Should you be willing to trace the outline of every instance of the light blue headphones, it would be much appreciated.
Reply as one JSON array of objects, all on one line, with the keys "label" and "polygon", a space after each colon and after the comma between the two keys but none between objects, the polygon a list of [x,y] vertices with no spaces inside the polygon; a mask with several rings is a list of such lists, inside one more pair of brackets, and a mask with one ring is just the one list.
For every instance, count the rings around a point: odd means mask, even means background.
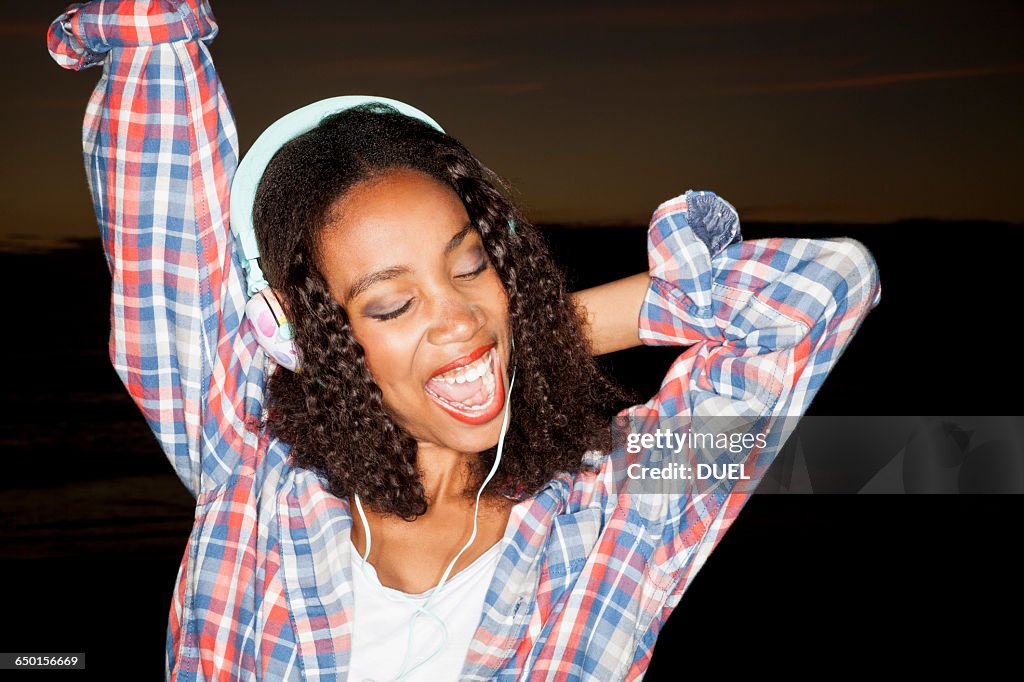
[{"label": "light blue headphones", "polygon": [[[341,96],[318,101],[287,114],[268,127],[257,139],[239,165],[232,183],[230,197],[230,224],[241,258],[250,298],[246,306],[246,315],[260,345],[280,366],[298,372],[302,366],[293,340],[294,332],[275,293],[264,277],[258,261],[260,256],[253,225],[252,214],[257,189],[270,160],[283,145],[316,127],[326,117],[363,104],[374,103],[389,105],[401,113],[424,122],[444,133],[439,124],[421,111],[400,101],[372,96]],[[417,609],[409,624],[406,652],[400,671],[395,681],[403,680],[442,651],[449,637],[444,621],[429,610],[430,604],[446,582],[456,562],[476,539],[480,495],[499,467],[510,416],[510,401],[516,373],[513,369],[506,397],[495,460],[490,471],[477,494],[472,533],[469,540],[452,560],[425,604],[419,605],[416,601],[400,595],[392,596],[367,577],[367,581],[388,598],[413,605]],[[428,615],[442,630],[441,644],[430,656],[408,668],[415,622],[420,614]],[[366,565],[372,542],[370,531],[359,497],[356,493],[353,500],[366,532],[366,543],[361,569],[366,577]],[[508,226],[514,232],[516,227],[511,221]]]}]

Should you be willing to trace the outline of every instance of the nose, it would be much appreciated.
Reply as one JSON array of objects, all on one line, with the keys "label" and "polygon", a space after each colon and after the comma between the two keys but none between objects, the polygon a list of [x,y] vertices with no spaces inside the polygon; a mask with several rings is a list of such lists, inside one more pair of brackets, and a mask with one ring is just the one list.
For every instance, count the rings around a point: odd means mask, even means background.
[{"label": "nose", "polygon": [[443,345],[468,341],[472,339],[484,324],[483,314],[479,307],[456,290],[449,290],[437,298],[431,327],[428,333],[428,340],[435,345]]}]

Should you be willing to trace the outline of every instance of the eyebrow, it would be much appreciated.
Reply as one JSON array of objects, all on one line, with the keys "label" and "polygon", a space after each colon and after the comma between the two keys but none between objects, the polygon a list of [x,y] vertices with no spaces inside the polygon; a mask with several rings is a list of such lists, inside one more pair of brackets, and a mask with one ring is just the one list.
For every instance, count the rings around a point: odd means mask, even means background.
[{"label": "eyebrow", "polygon": [[392,279],[409,272],[408,267],[398,267],[396,266],[383,269],[370,274],[362,278],[353,285],[348,291],[345,299],[346,303],[364,292],[372,286],[380,282]]},{"label": "eyebrow", "polygon": [[[346,303],[364,292],[375,284],[392,279],[408,273],[410,269],[404,266],[395,266],[382,269],[369,274],[358,280],[348,291],[345,299]],[[446,256],[456,249],[473,229],[471,223],[467,222],[465,226],[451,238],[444,248],[443,252]]]},{"label": "eyebrow", "polygon": [[448,255],[457,248],[468,234],[472,231],[472,227],[471,223],[467,222],[462,229],[449,240],[443,251],[444,255]]}]

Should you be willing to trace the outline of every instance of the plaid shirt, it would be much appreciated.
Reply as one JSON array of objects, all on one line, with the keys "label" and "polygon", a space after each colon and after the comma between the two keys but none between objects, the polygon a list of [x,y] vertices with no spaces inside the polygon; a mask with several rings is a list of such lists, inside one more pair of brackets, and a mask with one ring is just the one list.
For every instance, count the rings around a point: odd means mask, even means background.
[{"label": "plaid shirt", "polygon": [[[234,122],[206,45],[218,30],[205,0],[153,0],[76,4],[52,24],[48,43],[55,61],[69,70],[103,64],[103,76],[89,102],[84,127],[85,163],[113,282],[110,358],[183,482],[197,498],[195,522],[178,575],[169,621],[166,662],[169,679],[345,679],[354,623],[349,502],[329,494],[316,474],[291,465],[288,446],[260,430],[264,380],[272,366],[243,321],[245,283],[228,227],[228,189],[239,156]],[[659,629],[746,501],[791,429],[780,416],[801,415],[880,293],[876,267],[866,248],[852,240],[774,239],[733,243],[715,254],[690,224],[685,195],[664,203],[654,214],[649,234],[651,284],[643,305],[639,330],[644,343],[689,346],[672,365],[657,396],[627,411],[630,415],[755,415],[769,420],[768,445],[749,454],[750,485],[671,495],[635,495],[617,492],[614,482],[632,459],[621,448],[601,457],[598,473],[557,476],[538,493],[514,506],[505,536],[511,540],[497,567],[461,677],[468,680],[640,679],[647,668]]]}]

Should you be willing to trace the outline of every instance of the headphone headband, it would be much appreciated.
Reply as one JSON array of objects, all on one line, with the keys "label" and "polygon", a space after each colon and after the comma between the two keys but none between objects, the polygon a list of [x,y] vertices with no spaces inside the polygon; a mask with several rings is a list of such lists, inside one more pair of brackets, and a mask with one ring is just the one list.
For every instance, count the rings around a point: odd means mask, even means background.
[{"label": "headphone headband", "polygon": [[230,226],[240,252],[246,275],[249,297],[268,287],[258,263],[259,253],[254,230],[252,215],[256,192],[260,181],[271,159],[283,145],[316,127],[326,117],[363,104],[378,103],[391,106],[400,113],[427,123],[438,130],[444,132],[438,123],[421,111],[405,103],[388,98],[359,95],[350,95],[330,98],[318,101],[291,112],[275,122],[260,135],[239,164],[232,182],[230,194]]}]

